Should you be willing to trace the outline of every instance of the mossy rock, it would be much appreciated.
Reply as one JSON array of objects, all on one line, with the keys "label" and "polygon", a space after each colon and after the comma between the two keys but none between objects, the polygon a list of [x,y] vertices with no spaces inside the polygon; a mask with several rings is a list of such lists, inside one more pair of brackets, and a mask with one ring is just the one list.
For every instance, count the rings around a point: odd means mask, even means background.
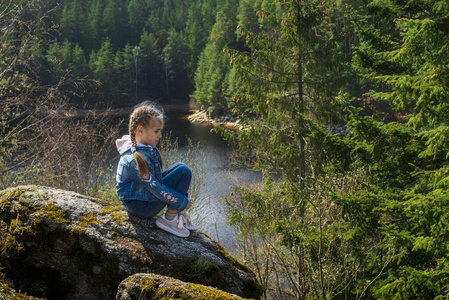
[{"label": "mossy rock", "polygon": [[179,278],[192,282],[216,287],[226,292],[242,296],[249,295],[254,298],[260,298],[261,292],[260,286],[256,284],[254,272],[236,260],[220,245],[201,232],[192,233],[188,238],[180,238],[157,228],[153,219],[144,219],[129,215],[122,206],[84,196],[73,192],[37,186],[20,186],[0,191],[0,265],[4,267],[5,277],[15,284],[11,288],[23,291],[32,296],[50,299],[108,299],[115,298],[117,287],[122,280],[133,274],[140,273],[152,273]]},{"label": "mossy rock", "polygon": [[4,282],[0,282],[0,299],[5,300],[43,300],[42,298],[38,298],[31,296],[27,295],[17,291],[10,287],[10,285]]},{"label": "mossy rock", "polygon": [[183,282],[183,281],[160,275],[154,274],[134,274],[123,281],[119,286],[116,300],[134,299],[147,300],[151,299],[156,300],[168,299],[197,300],[226,300],[245,299],[235,295],[227,293],[215,288],[196,284]]}]

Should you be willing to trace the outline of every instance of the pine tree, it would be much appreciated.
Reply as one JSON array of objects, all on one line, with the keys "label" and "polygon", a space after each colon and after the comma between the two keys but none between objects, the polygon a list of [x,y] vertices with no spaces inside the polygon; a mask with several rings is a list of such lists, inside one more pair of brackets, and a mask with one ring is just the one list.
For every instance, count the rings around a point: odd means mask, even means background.
[{"label": "pine tree", "polygon": [[308,153],[312,145],[311,134],[320,126],[331,125],[338,120],[337,109],[339,104],[337,95],[339,74],[346,58],[337,46],[342,37],[337,32],[328,30],[329,20],[325,17],[327,12],[336,8],[317,1],[308,3],[299,1],[299,3],[281,4],[284,9],[283,19],[279,19],[271,12],[258,11],[259,17],[277,25],[270,29],[257,35],[241,26],[241,34],[246,37],[251,52],[240,52],[230,49],[231,63],[235,66],[238,78],[242,83],[242,94],[235,97],[236,109],[254,128],[252,139],[257,135],[261,151],[269,155],[259,161],[261,167],[282,169],[289,180],[303,186],[304,179],[312,173],[306,168]]},{"label": "pine tree", "polygon": [[[351,111],[349,126],[352,132],[353,154],[360,165],[369,166],[376,183],[382,194],[377,195],[380,205],[373,209],[381,213],[380,223],[374,233],[382,237],[378,243],[379,255],[371,255],[370,264],[366,263],[367,277],[378,278],[365,293],[380,299],[441,299],[445,297],[449,270],[446,260],[448,253],[446,240],[448,224],[447,193],[449,169],[446,161],[448,153],[447,117],[448,55],[447,46],[449,41],[447,24],[449,9],[448,1],[369,1],[366,18],[353,18],[360,31],[361,42],[355,53],[354,66],[365,78],[371,90],[364,96],[379,103],[388,103],[396,114],[407,113],[402,123],[396,122],[385,124],[371,116],[359,117],[356,111]],[[395,255],[387,259],[380,254],[387,249],[395,250]],[[382,265],[386,266],[384,270],[385,276],[379,277],[377,272]]]},{"label": "pine tree", "polygon": [[230,65],[223,53],[223,49],[235,45],[235,37],[234,32],[237,22],[235,15],[236,3],[231,1],[224,6],[217,14],[215,23],[212,29],[206,46],[200,56],[197,70],[195,74],[195,91],[193,95],[198,106],[204,106],[213,114],[222,114],[228,107],[224,93],[225,91],[223,85],[230,70]]},{"label": "pine tree", "polygon": [[134,70],[132,58],[132,46],[128,43],[124,48],[122,52],[123,68],[121,71],[121,73],[123,77],[123,82],[125,94],[124,101],[126,101],[126,105],[130,106],[129,105],[129,97],[127,97],[127,95],[132,93],[132,91],[134,91],[133,77],[134,73],[133,70]]},{"label": "pine tree", "polygon": [[105,6],[103,13],[102,20],[103,36],[109,38],[114,48],[122,48],[126,43],[126,37],[128,30],[128,22],[126,13],[127,9],[125,5],[125,1],[107,0]]},{"label": "pine tree", "polygon": [[114,57],[112,47],[110,40],[105,40],[107,41],[103,42],[101,47],[97,53],[93,52],[90,57],[89,63],[94,79],[98,80],[101,84],[100,89],[100,97],[105,98],[111,90],[115,83],[111,80],[113,57]]},{"label": "pine tree", "polygon": [[57,41],[53,41],[49,46],[46,56],[47,62],[48,60],[48,68],[50,71],[51,76],[50,77],[50,82],[52,83],[56,83],[58,79],[62,76],[62,69],[59,62],[60,45]]},{"label": "pine tree", "polygon": [[[242,20],[242,24],[250,24],[254,32],[242,26],[238,27],[249,48],[238,51],[229,47],[227,52],[233,69],[234,85],[229,85],[229,90],[238,90],[233,96],[234,103],[233,108],[242,121],[244,129],[237,132],[227,131],[224,136],[235,139],[232,144],[238,144],[238,150],[245,162],[249,161],[264,172],[264,186],[259,190],[242,187],[234,189],[240,200],[233,206],[234,197],[230,197],[231,222],[241,229],[247,243],[245,249],[259,271],[259,280],[267,282],[270,275],[265,269],[279,270],[273,283],[281,296],[284,283],[296,299],[330,299],[344,293],[357,277],[357,266],[360,262],[354,254],[358,250],[342,237],[347,227],[345,220],[341,218],[342,208],[334,202],[333,195],[345,192],[345,185],[328,169],[330,153],[324,151],[330,149],[349,149],[347,144],[325,130],[340,122],[339,112],[343,104],[338,92],[346,87],[346,79],[341,75],[348,71],[350,56],[342,52],[343,33],[336,30],[335,22],[340,18],[341,7],[325,1],[278,1],[279,8],[271,7],[268,2],[258,2],[253,8],[260,19],[260,26],[255,26],[255,22]],[[271,177],[269,171],[277,172],[276,181]],[[287,283],[282,282],[280,278],[286,278]],[[359,176],[355,172],[351,177]]]},{"label": "pine tree", "polygon": [[188,70],[189,74],[193,74],[196,69],[199,57],[200,54],[205,45],[208,31],[204,26],[201,10],[200,2],[191,5],[189,9],[187,18],[185,31],[184,35],[185,35],[187,39],[187,43],[189,50],[189,63]]},{"label": "pine tree", "polygon": [[168,54],[171,60],[172,69],[173,75],[173,79],[171,83],[172,86],[176,87],[176,93],[172,93],[172,97],[179,99],[182,95],[186,95],[190,87],[188,83],[188,72],[187,68],[188,64],[188,46],[185,37],[174,29],[170,29],[168,33],[167,43],[163,51]]},{"label": "pine tree", "polygon": [[[255,34],[259,34],[259,19],[256,14],[257,9],[255,9],[256,1],[246,0],[242,0],[239,4],[238,14],[237,19],[238,17],[238,26],[242,26],[251,32]],[[241,35],[239,30],[236,30],[237,37],[240,39],[246,39]]]},{"label": "pine tree", "polygon": [[60,22],[62,29],[62,33],[65,38],[71,40],[75,40],[76,32],[76,17],[75,12],[68,3],[65,3],[63,9],[61,16]]},{"label": "pine tree", "polygon": [[66,39],[73,43],[78,43],[83,47],[86,41],[86,34],[88,30],[86,14],[83,8],[82,1],[76,0],[68,4],[67,2],[64,6],[60,22],[62,29],[63,34],[62,39]]},{"label": "pine tree", "polygon": [[146,17],[148,14],[148,6],[147,1],[141,0],[130,0],[128,6],[128,14],[129,26],[131,37],[127,39],[129,43],[137,44],[140,37],[140,33],[141,33],[145,25]]},{"label": "pine tree", "polygon": [[144,91],[148,98],[153,99],[159,98],[160,92],[158,91],[160,86],[164,86],[160,79],[161,76],[159,76],[161,67],[160,63],[158,42],[154,34],[144,31],[141,36],[139,46],[141,50],[141,82],[142,86],[138,88]]},{"label": "pine tree", "polygon": [[77,78],[82,78],[86,76],[87,72],[87,67],[86,58],[83,49],[77,44],[76,44],[73,50],[71,61],[70,70],[71,68],[74,77]]},{"label": "pine tree", "polygon": [[88,36],[88,46],[84,50],[88,52],[92,50],[98,50],[100,46],[100,41],[103,34],[103,30],[101,26],[102,22],[102,11],[103,9],[101,3],[103,2],[100,0],[92,0],[90,8],[88,12],[88,28],[89,28],[87,36]]}]

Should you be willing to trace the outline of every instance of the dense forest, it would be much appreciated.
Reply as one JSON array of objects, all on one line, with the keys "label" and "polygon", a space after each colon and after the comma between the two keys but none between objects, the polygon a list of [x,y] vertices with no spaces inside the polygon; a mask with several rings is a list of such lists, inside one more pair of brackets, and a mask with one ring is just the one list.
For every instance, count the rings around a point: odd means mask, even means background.
[{"label": "dense forest", "polygon": [[1,188],[28,181],[80,191],[98,197],[110,197],[111,183],[94,167],[104,163],[105,146],[117,136],[116,125],[91,114],[83,120],[68,119],[63,112],[73,107],[109,107],[130,106],[147,99],[165,103],[181,103],[208,110],[213,115],[233,115],[239,118],[244,130],[215,129],[238,148],[234,159],[264,172],[263,186],[236,186],[226,199],[229,222],[238,228],[243,245],[242,254],[245,263],[252,267],[265,291],[264,299],[447,299],[449,295],[449,15],[449,3],[445,0],[158,0],[5,0],[0,5],[1,44],[0,55]]},{"label": "dense forest", "polygon": [[58,1],[44,1],[39,16],[46,14],[42,20],[44,28],[48,29],[41,48],[35,50],[41,59],[40,78],[43,84],[55,84],[65,72],[69,72],[72,77],[93,79],[101,83],[83,91],[82,99],[92,105],[98,104],[127,105],[130,100],[135,102],[144,99],[186,101],[193,89],[193,77],[199,56],[207,41],[211,29],[215,22],[217,10],[221,10],[226,1],[180,1],[105,0]]}]

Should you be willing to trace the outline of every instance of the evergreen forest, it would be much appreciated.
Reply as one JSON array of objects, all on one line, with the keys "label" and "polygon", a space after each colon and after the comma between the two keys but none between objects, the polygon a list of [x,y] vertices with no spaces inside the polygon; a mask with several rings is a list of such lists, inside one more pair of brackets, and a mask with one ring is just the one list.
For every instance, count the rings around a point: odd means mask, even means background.
[{"label": "evergreen forest", "polygon": [[238,228],[242,245],[242,261],[252,268],[264,290],[263,299],[449,299],[449,71],[449,2],[445,0],[58,0],[2,0],[0,4],[0,189],[25,182],[59,187],[105,198],[114,194],[113,181],[97,167],[107,161],[107,146],[117,137],[119,125],[104,116],[91,113],[81,118],[69,118],[70,111],[94,107],[108,109],[132,106],[144,100],[153,100],[163,104],[182,104],[207,111],[212,116],[233,116],[240,120],[243,130],[214,129],[236,147],[235,162],[263,172],[263,183],[259,186],[235,186],[226,199],[228,222]]}]

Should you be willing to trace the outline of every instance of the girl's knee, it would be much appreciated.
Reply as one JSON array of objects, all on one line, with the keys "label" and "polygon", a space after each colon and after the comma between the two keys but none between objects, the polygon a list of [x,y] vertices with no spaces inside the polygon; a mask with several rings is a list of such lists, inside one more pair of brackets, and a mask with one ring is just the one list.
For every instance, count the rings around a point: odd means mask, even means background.
[{"label": "girl's knee", "polygon": [[190,178],[192,177],[192,173],[190,168],[185,164],[184,163],[180,163],[179,167],[182,171],[185,176]]},{"label": "girl's knee", "polygon": [[178,162],[174,164],[169,168],[175,170],[178,172],[182,172],[186,174],[186,175],[191,174],[191,170],[190,169],[185,163],[181,162]]}]

